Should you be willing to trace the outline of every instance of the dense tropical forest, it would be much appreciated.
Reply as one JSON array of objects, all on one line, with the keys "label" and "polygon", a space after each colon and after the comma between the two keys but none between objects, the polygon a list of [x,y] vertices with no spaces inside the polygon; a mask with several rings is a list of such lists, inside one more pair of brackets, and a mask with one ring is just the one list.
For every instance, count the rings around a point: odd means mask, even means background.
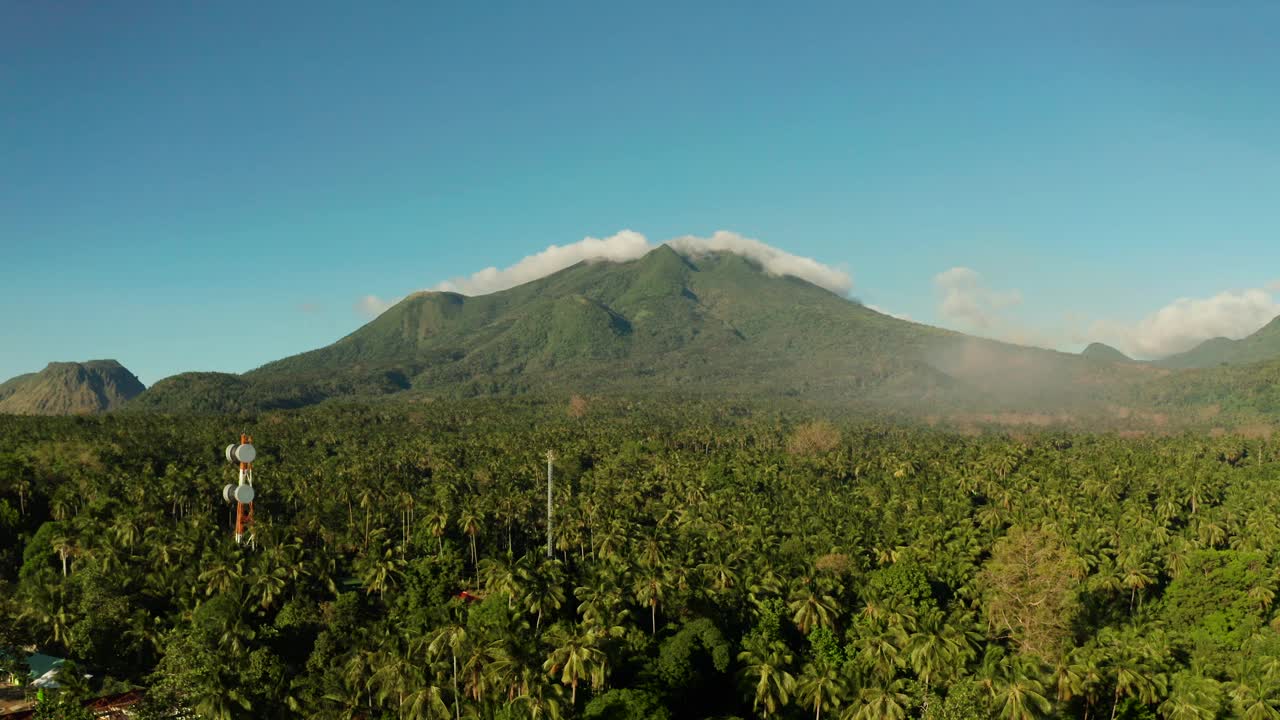
[{"label": "dense tropical forest", "polygon": [[[236,417],[123,414],[73,418],[0,416],[0,649],[34,647],[75,663],[63,691],[40,707],[44,717],[76,717],[76,698],[123,687],[146,688],[139,717],[274,718],[732,718],[1160,718],[1280,718],[1280,441],[1201,433],[1145,437],[1060,432],[975,434],[739,406],[573,398],[572,403],[517,400],[317,407]],[[235,473],[221,453],[244,430],[258,446],[255,543],[236,546],[220,491]],[[553,454],[552,556],[547,558],[546,481],[548,450]]]}]

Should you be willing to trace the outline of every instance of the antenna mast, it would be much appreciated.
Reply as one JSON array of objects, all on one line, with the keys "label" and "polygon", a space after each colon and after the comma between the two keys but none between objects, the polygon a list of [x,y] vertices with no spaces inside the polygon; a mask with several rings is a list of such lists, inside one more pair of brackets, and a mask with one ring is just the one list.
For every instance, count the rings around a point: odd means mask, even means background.
[{"label": "antenna mast", "polygon": [[225,485],[223,495],[227,503],[236,502],[235,533],[236,544],[242,544],[244,537],[248,536],[249,543],[253,546],[254,538],[252,528],[254,519],[253,504],[255,493],[252,482],[253,478],[252,465],[256,457],[256,450],[252,444],[252,438],[242,432],[239,442],[227,446],[225,453],[228,462],[239,467],[238,485]]},{"label": "antenna mast", "polygon": [[553,509],[553,495],[552,472],[553,463],[555,456],[553,451],[548,450],[546,454],[547,467],[547,559],[553,558],[553,535],[552,531]]}]

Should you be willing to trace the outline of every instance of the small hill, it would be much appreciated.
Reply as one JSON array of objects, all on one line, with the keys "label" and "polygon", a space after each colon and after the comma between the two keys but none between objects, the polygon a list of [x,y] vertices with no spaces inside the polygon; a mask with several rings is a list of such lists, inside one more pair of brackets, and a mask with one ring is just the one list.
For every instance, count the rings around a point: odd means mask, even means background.
[{"label": "small hill", "polygon": [[1087,359],[1100,362],[1134,362],[1132,359],[1117,349],[1103,343],[1093,342],[1081,352],[1081,356]]},{"label": "small hill", "polygon": [[116,409],[146,390],[137,377],[115,360],[97,360],[85,362],[52,362],[40,372],[17,376],[0,385],[0,413],[38,415],[90,414]]},{"label": "small hill", "polygon": [[1205,341],[1191,350],[1158,360],[1155,364],[1165,367],[1179,369],[1204,368],[1250,364],[1280,358],[1280,315],[1256,332],[1240,340],[1219,337]]}]

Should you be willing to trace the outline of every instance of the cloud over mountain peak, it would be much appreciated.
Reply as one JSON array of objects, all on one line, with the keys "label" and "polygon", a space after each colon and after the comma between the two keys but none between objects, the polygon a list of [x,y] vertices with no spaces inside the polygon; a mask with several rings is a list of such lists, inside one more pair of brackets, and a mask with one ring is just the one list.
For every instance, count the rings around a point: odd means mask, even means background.
[{"label": "cloud over mountain peak", "polygon": [[587,237],[569,245],[552,245],[537,253],[525,257],[506,268],[488,267],[468,276],[453,278],[437,284],[431,289],[457,292],[467,295],[480,295],[500,291],[544,277],[582,261],[600,261],[623,262],[639,258],[662,244],[667,244],[683,254],[694,256],[715,252],[732,252],[756,261],[768,274],[794,276],[842,295],[848,294],[854,285],[849,273],[806,257],[794,255],[762,242],[728,231],[720,230],[705,238],[692,235],[681,236],[658,244],[651,243],[644,235],[630,230],[623,230],[606,238]]}]

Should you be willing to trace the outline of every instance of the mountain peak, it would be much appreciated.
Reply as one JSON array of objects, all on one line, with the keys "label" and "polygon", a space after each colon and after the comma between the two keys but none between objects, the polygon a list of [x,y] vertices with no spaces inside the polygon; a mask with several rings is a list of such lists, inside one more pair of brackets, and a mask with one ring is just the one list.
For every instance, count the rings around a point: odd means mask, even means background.
[{"label": "mountain peak", "polygon": [[1129,357],[1114,347],[1098,342],[1093,342],[1086,347],[1081,353],[1082,357],[1092,360],[1107,362],[1133,362],[1132,358]]}]

